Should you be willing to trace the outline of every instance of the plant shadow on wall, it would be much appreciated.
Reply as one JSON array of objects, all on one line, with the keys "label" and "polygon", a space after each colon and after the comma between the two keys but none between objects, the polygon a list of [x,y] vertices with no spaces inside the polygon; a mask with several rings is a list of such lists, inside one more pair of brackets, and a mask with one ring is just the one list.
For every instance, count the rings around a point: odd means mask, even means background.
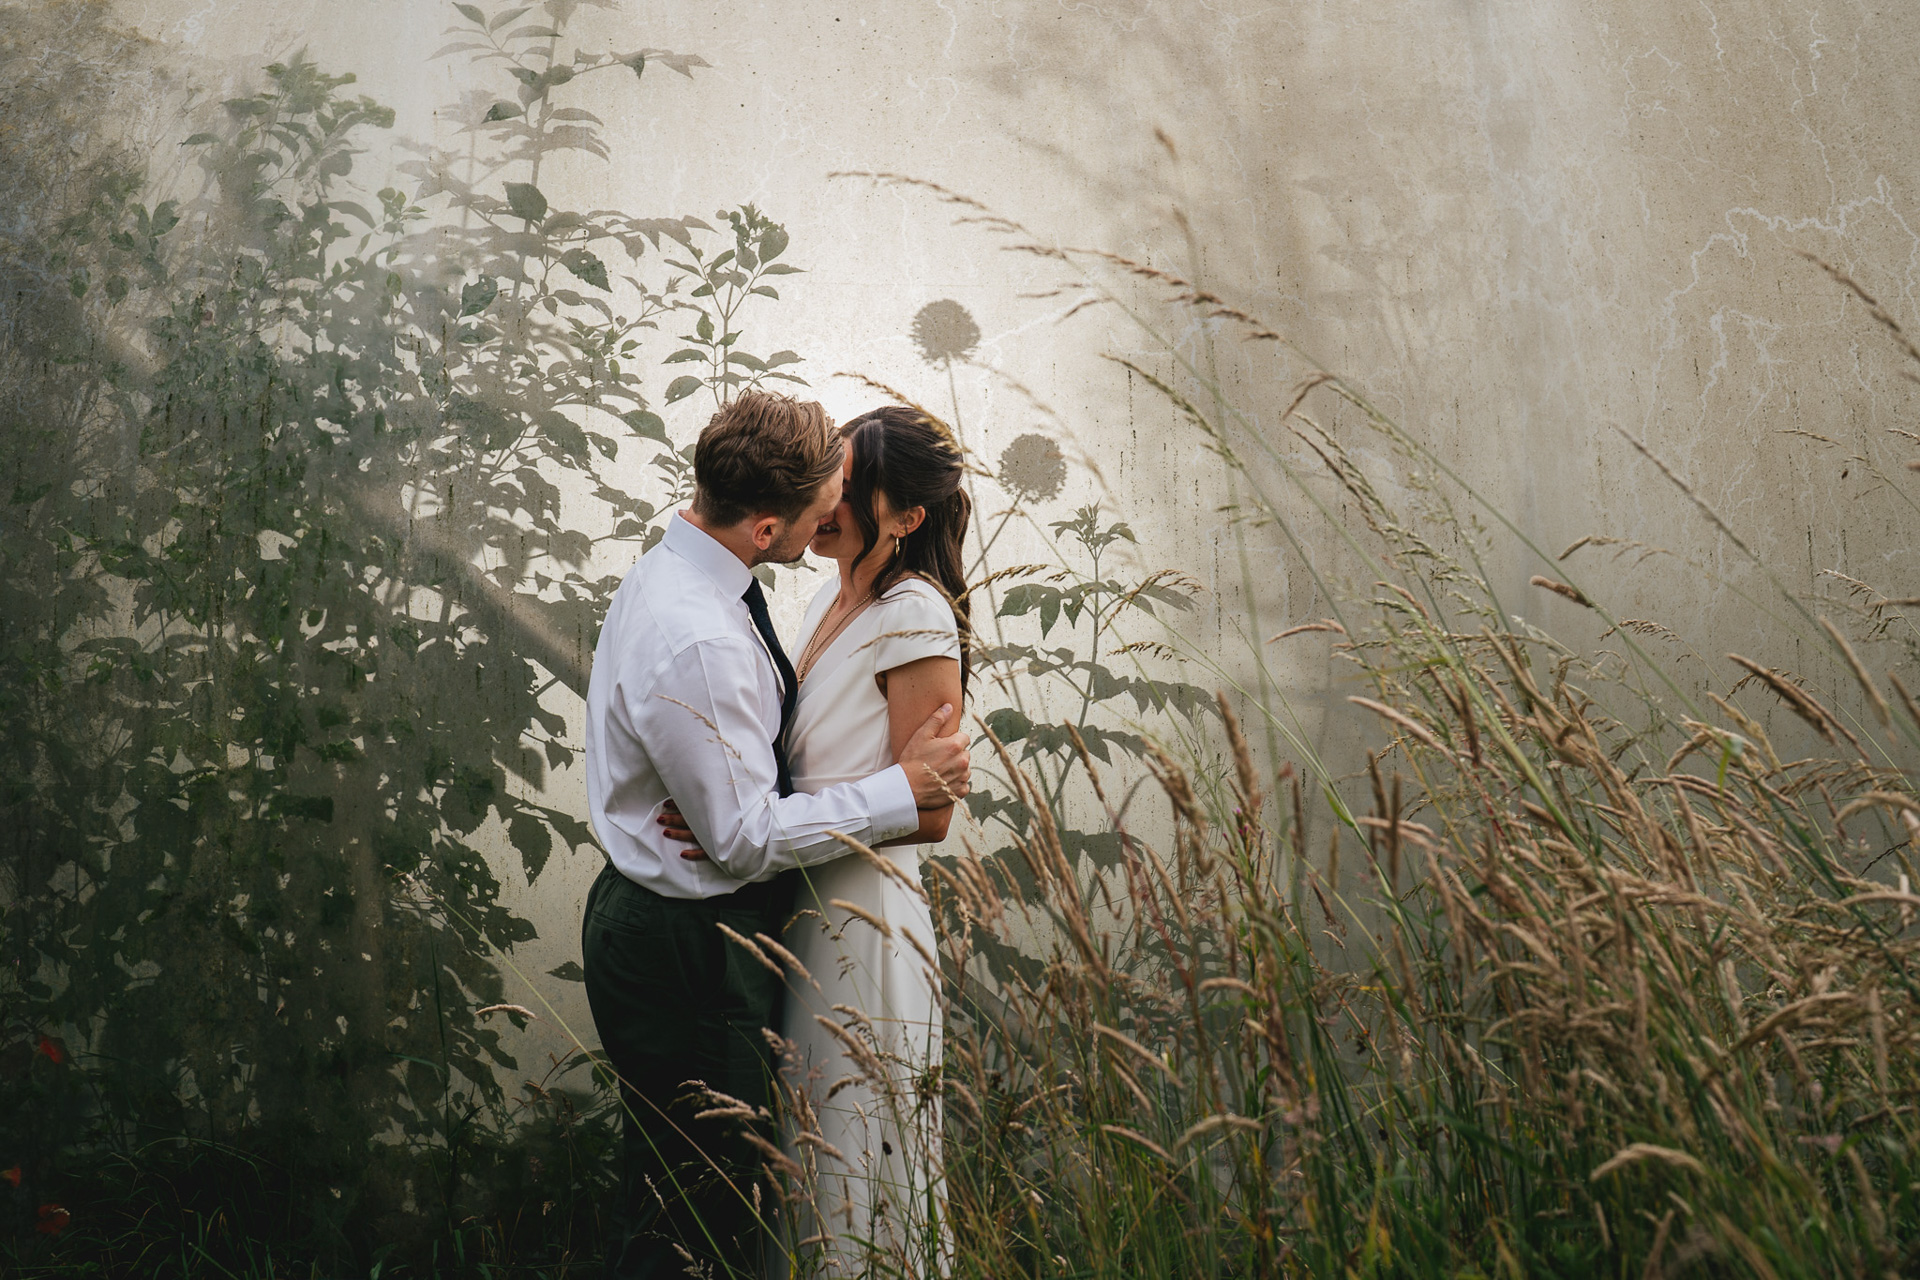
[{"label": "plant shadow on wall", "polygon": [[661,359],[698,366],[665,386],[662,404],[797,378],[794,353],[750,354],[740,326],[777,297],[787,233],[750,205],[709,222],[552,207],[541,166],[567,151],[607,157],[596,116],[566,101],[575,80],[618,77],[646,96],[707,64],[667,50],[561,56],[578,0],[530,7],[452,5],[449,46],[490,87],[455,106],[471,145],[414,162],[415,194],[357,187],[355,160],[393,124],[392,113],[303,57],[268,67],[258,91],[230,100],[185,145],[206,176],[197,197],[153,203],[139,168],[89,126],[150,53],[99,4],[5,9],[6,196],[0,449],[0,645],[6,859],[0,899],[8,964],[0,998],[0,1247],[19,1268],[136,1256],[162,1239],[182,1270],[267,1268],[292,1260],[466,1269],[503,1256],[555,1265],[599,1249],[598,1186],[610,1167],[608,1106],[583,1057],[519,1063],[502,1031],[530,1015],[505,999],[496,957],[534,934],[507,908],[483,848],[510,844],[531,884],[557,852],[593,848],[585,822],[537,801],[548,772],[576,756],[549,690],[578,691],[613,578],[595,574],[652,546],[691,469],[643,388]]}]

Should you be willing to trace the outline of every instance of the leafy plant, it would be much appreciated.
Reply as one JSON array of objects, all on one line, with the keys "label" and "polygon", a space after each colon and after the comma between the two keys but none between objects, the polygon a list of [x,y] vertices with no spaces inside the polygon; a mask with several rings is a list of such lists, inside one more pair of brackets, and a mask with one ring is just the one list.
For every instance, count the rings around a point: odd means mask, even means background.
[{"label": "leafy plant", "polygon": [[[8,1038],[64,1033],[87,1103],[24,1122],[33,1076],[7,1077],[1,1142],[36,1188],[60,1187],[77,1160],[148,1160],[161,1137],[199,1142],[201,1174],[225,1152],[271,1163],[285,1237],[313,1256],[370,1256],[378,1240],[417,1260],[467,1249],[460,1223],[504,1204],[532,1131],[498,1074],[519,1069],[492,1013],[505,993],[492,957],[533,935],[505,905],[487,848],[504,837],[531,884],[555,856],[592,843],[584,820],[538,800],[548,770],[576,757],[550,689],[584,690],[586,657],[613,586],[595,556],[652,546],[685,461],[643,389],[658,317],[687,304],[682,276],[656,254],[663,238],[710,264],[707,223],[558,209],[539,185],[545,159],[567,149],[604,156],[595,117],[563,100],[581,76],[704,67],[700,58],[653,49],[622,55],[556,52],[578,3],[530,7],[462,6],[449,50],[501,71],[507,95],[462,104],[476,141],[465,155],[424,154],[413,194],[354,186],[355,162],[392,114],[304,58],[279,64],[188,143],[207,177],[198,199],[149,205],[124,157],[99,166],[84,194],[38,222],[16,223],[4,259],[16,279],[0,384],[9,485],[4,571],[7,871]],[[28,174],[62,162],[69,131],[21,136],[13,161]],[[622,444],[661,446],[651,473],[612,470]],[[748,241],[776,257],[786,233],[756,213]],[[604,536],[586,536],[568,490],[592,494]],[[605,1107],[580,1101],[587,1131],[606,1131]],[[584,1197],[598,1176],[581,1167],[566,1182]],[[569,1207],[563,1239],[594,1225]]]}]

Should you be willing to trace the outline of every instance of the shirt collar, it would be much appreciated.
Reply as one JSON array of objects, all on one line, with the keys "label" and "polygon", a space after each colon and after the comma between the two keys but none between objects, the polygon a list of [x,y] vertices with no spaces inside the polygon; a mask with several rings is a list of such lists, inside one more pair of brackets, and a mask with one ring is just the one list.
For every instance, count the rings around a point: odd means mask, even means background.
[{"label": "shirt collar", "polygon": [[677,513],[669,522],[663,536],[663,545],[687,561],[711,580],[727,598],[738,598],[744,595],[753,579],[752,571],[730,550],[687,519],[684,513]]}]

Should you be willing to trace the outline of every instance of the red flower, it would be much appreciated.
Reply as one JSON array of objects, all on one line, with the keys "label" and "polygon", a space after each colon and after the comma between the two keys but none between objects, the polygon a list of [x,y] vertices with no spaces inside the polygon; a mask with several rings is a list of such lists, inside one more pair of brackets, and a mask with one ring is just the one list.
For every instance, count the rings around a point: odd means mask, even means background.
[{"label": "red flower", "polygon": [[51,1235],[57,1234],[69,1224],[71,1216],[68,1210],[56,1204],[43,1204],[38,1207],[37,1214],[36,1231],[42,1234]]},{"label": "red flower", "polygon": [[47,1036],[43,1035],[39,1040],[36,1050],[37,1054],[45,1056],[57,1065],[65,1062],[66,1054],[60,1043]]},{"label": "red flower", "polygon": [[23,1175],[21,1166],[17,1163],[13,1166],[0,1172],[0,1180],[4,1181],[13,1187],[18,1188],[21,1184]]}]

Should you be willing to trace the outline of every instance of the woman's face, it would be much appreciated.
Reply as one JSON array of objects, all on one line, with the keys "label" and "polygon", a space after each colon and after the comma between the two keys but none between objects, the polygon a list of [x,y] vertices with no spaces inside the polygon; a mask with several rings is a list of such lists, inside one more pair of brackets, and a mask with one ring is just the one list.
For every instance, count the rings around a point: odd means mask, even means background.
[{"label": "woman's face", "polygon": [[[837,560],[850,559],[859,553],[863,537],[850,504],[854,458],[850,441],[843,462],[842,497],[836,506],[820,524],[809,546],[810,553],[823,558]],[[878,505],[884,505],[884,495],[875,495]]]},{"label": "woman's face", "polygon": [[[853,448],[850,441],[843,464],[842,499],[825,520],[821,522],[808,549],[813,555],[845,562],[858,555],[862,546],[862,532],[851,507],[854,463]],[[876,491],[872,494],[873,513],[879,532],[879,539],[863,568],[876,561],[885,563],[890,546],[890,539],[900,532],[901,524],[916,525],[919,521],[920,508],[912,508],[904,520],[894,513],[884,492]]]}]

